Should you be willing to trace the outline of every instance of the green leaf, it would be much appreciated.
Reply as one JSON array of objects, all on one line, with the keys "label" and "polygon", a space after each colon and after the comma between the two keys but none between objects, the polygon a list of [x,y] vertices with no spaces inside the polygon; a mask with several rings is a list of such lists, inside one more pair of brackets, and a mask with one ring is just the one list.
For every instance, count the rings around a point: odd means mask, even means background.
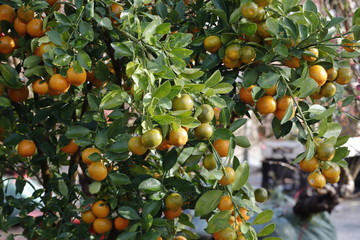
[{"label": "green leaf", "polygon": [[241,118],[235,121],[230,125],[229,130],[233,132],[240,128],[242,126],[247,122],[247,119],[245,118]]},{"label": "green leaf", "polygon": [[351,95],[349,96],[348,96],[344,99],[342,103],[342,107],[344,107],[350,104],[355,100],[355,96]]},{"label": "green leaf", "polygon": [[101,19],[99,23],[99,25],[109,30],[113,30],[112,24],[110,19],[107,17],[105,17]]},{"label": "green leaf", "polygon": [[82,67],[86,69],[86,70],[90,70],[91,68],[92,62],[90,57],[87,53],[82,50],[78,50],[77,59],[81,66]]},{"label": "green leaf", "polygon": [[138,189],[147,193],[153,193],[157,192],[162,191],[162,186],[161,182],[154,178],[150,178],[146,180],[142,182],[141,182],[138,188],[140,188]]},{"label": "green leaf", "polygon": [[150,43],[150,40],[152,37],[156,32],[157,27],[162,23],[162,21],[160,17],[155,17],[154,20],[147,25],[142,34],[143,37],[146,42]]},{"label": "green leaf", "polygon": [[85,21],[81,21],[79,25],[79,30],[80,32],[82,37],[89,41],[93,41],[94,39],[94,31],[91,24]]},{"label": "green leaf", "polygon": [[95,139],[95,145],[99,148],[101,149],[106,147],[108,139],[107,138],[107,129],[102,129],[101,131],[96,134]]},{"label": "green leaf", "polygon": [[193,51],[188,49],[182,48],[174,48],[173,50],[172,48],[171,54],[177,57],[182,58],[186,58],[190,56],[193,52]]},{"label": "green leaf", "polygon": [[240,19],[241,15],[241,9],[240,7],[236,9],[231,13],[229,21],[231,24],[237,23],[236,22]]},{"label": "green leaf", "polygon": [[7,64],[2,64],[1,62],[0,66],[0,70],[2,77],[0,77],[0,83],[2,83],[6,86],[12,88],[19,88],[23,87],[23,85],[18,75],[19,75],[17,71],[9,65]]},{"label": "green leaf", "polygon": [[310,137],[309,135],[306,143],[306,154],[305,159],[310,159],[314,156],[315,152],[315,145],[313,141]]},{"label": "green leaf", "polygon": [[131,183],[130,179],[129,178],[126,174],[118,173],[109,173],[109,177],[112,183],[117,186],[126,185]]},{"label": "green leaf", "polygon": [[270,72],[268,73],[263,73],[259,78],[258,83],[261,88],[270,88],[275,85],[278,81],[280,77],[280,75],[276,73]]},{"label": "green leaf", "polygon": [[34,55],[31,55],[27,57],[24,61],[24,67],[27,68],[31,68],[37,66],[43,61],[42,57]]},{"label": "green leaf", "polygon": [[153,94],[153,98],[156,98],[154,97],[161,99],[166,97],[171,91],[171,85],[170,81],[165,81],[164,83],[155,90]]},{"label": "green leaf", "polygon": [[246,148],[250,147],[251,145],[251,144],[246,136],[236,136],[235,139],[236,144],[241,147]]},{"label": "green leaf", "polygon": [[95,194],[99,192],[101,188],[101,182],[93,181],[89,186],[89,191],[91,194]]},{"label": "green leaf", "polygon": [[293,104],[294,103],[290,104],[289,104],[287,108],[284,116],[280,123],[283,124],[290,120],[291,116],[292,117],[295,110]]},{"label": "green leaf", "polygon": [[207,214],[214,210],[217,206],[220,201],[221,197],[223,192],[220,190],[211,190],[206,192],[197,200],[195,207],[195,216],[202,216]]},{"label": "green leaf", "polygon": [[138,214],[133,208],[126,206],[122,206],[117,210],[118,214],[119,214],[123,217],[130,220],[139,220],[141,219]]},{"label": "green leaf", "polygon": [[94,71],[96,79],[97,79],[103,82],[107,81],[109,79],[110,73],[108,66],[103,62],[102,61],[98,61],[95,67]]},{"label": "green leaf", "polygon": [[69,18],[63,14],[59,12],[55,11],[57,12],[54,12],[55,19],[64,26],[72,26],[72,24]]},{"label": "green leaf", "polygon": [[263,224],[267,223],[268,222],[272,219],[273,215],[274,214],[272,210],[266,210],[262,212],[257,215],[253,222],[254,225]]},{"label": "green leaf", "polygon": [[229,226],[229,220],[231,215],[231,211],[220,211],[212,216],[210,219],[210,220],[206,229],[206,232],[210,233],[214,233],[219,231]]},{"label": "green leaf", "polygon": [[334,146],[335,148],[343,145],[347,142],[350,137],[351,136],[341,136],[339,137],[338,137],[335,145]]},{"label": "green leaf", "polygon": [[221,108],[225,108],[227,106],[225,100],[221,98],[216,96],[213,96],[208,99],[211,104],[216,107]]},{"label": "green leaf", "polygon": [[312,0],[306,0],[304,4],[304,10],[306,11],[310,11],[315,13],[319,12],[317,10],[317,8],[315,4]]},{"label": "green leaf", "polygon": [[264,236],[270,235],[270,234],[274,232],[276,228],[276,224],[272,223],[270,223],[261,230],[259,232],[257,236],[259,237]]},{"label": "green leaf", "polygon": [[250,70],[246,70],[244,73],[244,77],[243,86],[247,88],[256,83],[259,75],[256,69],[257,68],[251,68]]},{"label": "green leaf", "polygon": [[5,97],[1,96],[0,97],[0,106],[3,107],[7,107],[11,106],[11,103],[9,99]]},{"label": "green leaf", "polygon": [[278,20],[273,19],[275,18],[269,17],[266,21],[266,25],[268,29],[268,31],[275,35],[277,35],[279,33],[279,29]]},{"label": "green leaf", "polygon": [[234,136],[232,132],[228,129],[224,128],[217,128],[215,131],[214,135],[213,135],[215,139],[221,139],[228,140],[232,137]]},{"label": "green leaf", "polygon": [[91,131],[91,130],[83,126],[73,126],[68,128],[65,134],[66,137],[70,139],[74,139],[82,137],[88,135]]},{"label": "green leaf", "polygon": [[222,77],[220,71],[218,70],[217,69],[205,83],[205,87],[208,88],[210,88],[216,85],[220,82],[222,81]]},{"label": "green leaf", "polygon": [[124,232],[120,234],[119,234],[116,239],[117,240],[135,240],[137,236],[137,232]]},{"label": "green leaf", "polygon": [[341,128],[340,124],[332,122],[333,123],[328,123],[327,126],[327,130],[325,134],[323,136],[326,138],[334,137],[338,137],[339,136],[341,132]]},{"label": "green leaf", "polygon": [[70,64],[72,57],[70,55],[66,54],[63,54],[56,56],[54,59],[52,63],[56,66],[66,66]]},{"label": "green leaf", "polygon": [[215,86],[213,87],[212,88],[216,94],[226,94],[233,90],[233,86],[231,84],[227,83],[220,83]]},{"label": "green leaf", "polygon": [[248,162],[244,162],[239,165],[239,166],[236,170],[236,177],[234,182],[232,185],[232,189],[235,191],[240,190],[246,183],[248,179],[250,174],[250,170]]},{"label": "green leaf", "polygon": [[159,34],[163,34],[161,35],[168,34],[170,32],[171,28],[171,24],[169,23],[163,23],[156,27],[156,33]]},{"label": "green leaf", "polygon": [[335,155],[331,161],[337,163],[339,163],[339,161],[344,160],[348,155],[350,151],[349,151],[347,147],[340,147],[336,149]]},{"label": "green leaf", "polygon": [[67,197],[68,195],[68,188],[64,181],[62,180],[61,179],[58,183],[59,192],[61,193],[63,197]]},{"label": "green leaf", "polygon": [[129,95],[121,89],[117,89],[119,90],[114,90],[109,92],[105,95],[101,101],[100,106],[101,109],[112,109],[117,107],[123,104],[125,102],[123,101],[128,101],[129,97]]},{"label": "green leaf", "polygon": [[115,52],[115,58],[118,59],[123,56],[130,57],[134,56],[133,55],[133,52],[130,50],[128,46],[121,42],[114,42],[110,45],[114,48]]},{"label": "green leaf", "polygon": [[247,35],[250,36],[255,34],[257,29],[257,25],[256,23],[244,22],[246,23],[241,23],[239,27],[239,33],[242,33]]}]

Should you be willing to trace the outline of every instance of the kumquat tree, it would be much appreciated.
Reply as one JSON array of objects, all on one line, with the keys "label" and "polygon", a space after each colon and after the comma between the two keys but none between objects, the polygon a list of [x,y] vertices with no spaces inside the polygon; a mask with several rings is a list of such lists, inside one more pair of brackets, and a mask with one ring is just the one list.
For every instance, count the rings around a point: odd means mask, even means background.
[{"label": "kumquat tree", "polygon": [[[343,146],[349,137],[340,136],[341,125],[333,120],[356,98],[345,94],[344,88],[355,76],[349,64],[360,55],[357,42],[360,38],[360,10],[353,16],[351,29],[345,32],[341,25],[346,19],[332,16],[330,12],[319,8],[310,0],[126,0],[122,1],[104,0],[10,0],[0,2],[1,37],[0,45],[0,170],[2,178],[0,200],[0,229],[6,233],[13,225],[19,225],[24,231],[20,234],[28,239],[141,239],[145,240],[174,239],[199,239],[191,219],[198,216],[208,221],[205,231],[218,240],[264,239],[275,240],[280,238],[268,237],[277,227],[270,221],[273,215],[271,210],[262,210],[257,204],[266,200],[267,192],[263,189],[256,189],[249,184],[249,164],[233,155],[235,147],[248,148],[251,144],[247,137],[235,134],[254,114],[260,122],[266,117],[271,119],[274,136],[279,139],[295,129],[298,139],[307,149],[292,162],[308,173],[308,182],[314,189],[339,181],[340,168],[346,167],[347,148]],[[30,196],[18,198],[6,193],[11,184],[19,196],[26,187],[35,188]],[[29,183],[30,178],[39,182],[38,188]],[[265,224],[261,230],[255,230],[254,225]],[[8,232],[6,239],[14,239],[15,235]],[[37,211],[41,212],[35,216],[30,213]]]}]

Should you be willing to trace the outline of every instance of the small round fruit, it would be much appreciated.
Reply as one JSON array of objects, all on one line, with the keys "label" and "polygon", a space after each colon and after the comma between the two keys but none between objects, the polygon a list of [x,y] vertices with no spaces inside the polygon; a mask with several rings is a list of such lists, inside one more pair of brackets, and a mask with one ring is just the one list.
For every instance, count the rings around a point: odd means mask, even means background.
[{"label": "small round fruit", "polygon": [[211,138],[213,134],[213,130],[212,126],[208,123],[202,123],[202,124],[195,128],[194,133],[195,137],[200,140],[207,140]]},{"label": "small round fruit", "polygon": [[329,169],[324,169],[321,171],[323,175],[324,175],[326,179],[337,179],[340,175],[341,170],[339,166],[337,164],[333,164],[333,165],[328,168]]},{"label": "small round fruit", "polygon": [[277,109],[281,110],[285,110],[286,111],[289,105],[293,105],[293,100],[290,96],[286,95],[282,96],[284,97],[278,98],[276,102],[277,102]]},{"label": "small round fruit", "polygon": [[96,218],[96,217],[92,212],[90,209],[89,211],[83,212],[81,213],[81,217],[82,221],[86,224],[92,224]]},{"label": "small round fruit", "polygon": [[13,52],[15,48],[15,44],[16,46],[14,39],[9,36],[4,36],[0,37],[0,54],[8,54]]},{"label": "small round fruit", "polygon": [[327,72],[328,76],[327,81],[335,81],[338,75],[338,70],[335,68],[333,67],[327,70]]},{"label": "small round fruit", "polygon": [[318,86],[315,90],[310,96],[310,98],[315,99],[319,99],[323,97],[320,93],[321,91],[321,86]]},{"label": "small round fruit", "polygon": [[317,82],[318,86],[320,86],[324,85],[328,77],[326,70],[320,65],[314,65],[309,68],[309,76]]},{"label": "small round fruit", "polygon": [[94,153],[102,154],[101,153],[97,148],[89,148],[85,149],[82,153],[82,158],[83,162],[87,164],[88,165],[93,163],[94,162],[90,160],[89,156]]},{"label": "small round fruit", "polygon": [[202,110],[199,116],[197,117],[200,122],[204,123],[212,121],[212,120],[214,117],[214,110],[210,105],[206,104],[201,104],[203,105],[200,105],[201,110]]},{"label": "small round fruit", "polygon": [[16,18],[14,22],[14,28],[16,32],[17,32],[20,37],[24,37],[27,34],[26,23],[22,22],[19,18]]},{"label": "small round fruit", "polygon": [[92,205],[91,210],[94,215],[99,218],[104,218],[108,216],[110,212],[110,208],[103,200],[99,200]]},{"label": "small round fruit", "polygon": [[60,149],[63,152],[69,154],[74,154],[76,151],[77,153],[77,151],[79,147],[74,141],[75,140],[71,140],[69,143]]},{"label": "small round fruit", "polygon": [[253,18],[251,20],[252,22],[257,23],[263,22],[265,19],[265,15],[266,13],[264,8],[259,6],[258,8],[257,15]]},{"label": "small round fruit", "polygon": [[322,86],[321,87],[320,94],[324,97],[330,98],[331,97],[335,95],[336,91],[336,85],[332,82],[327,82]]},{"label": "small round fruit", "polygon": [[79,72],[81,73],[75,71],[74,68],[70,67],[67,71],[67,74],[66,79],[68,82],[69,83],[75,86],[78,86],[82,84],[86,81],[87,77],[87,73],[86,73],[85,69],[82,68],[82,72]]},{"label": "small round fruit", "polygon": [[218,205],[218,209],[221,211],[232,211],[234,209],[234,205],[232,201],[230,196],[222,196]]},{"label": "small round fruit", "polygon": [[238,221],[241,222],[244,220],[247,221],[250,219],[250,216],[247,215],[248,211],[247,209],[241,207],[239,213],[240,211],[241,217],[239,215],[237,218]]},{"label": "small round fruit", "polygon": [[16,15],[15,11],[11,6],[4,4],[2,5],[0,5],[0,21],[4,20],[10,22],[8,23],[13,23],[16,17]]},{"label": "small round fruit", "polygon": [[184,94],[182,94],[181,97],[175,97],[172,102],[172,109],[176,111],[181,110],[192,110],[194,105],[194,103],[190,95]]},{"label": "small round fruit", "polygon": [[311,52],[313,55],[317,56],[315,57],[311,56],[303,54],[304,55],[302,55],[305,60],[309,62],[313,62],[314,61],[318,58],[319,54],[319,50],[316,48],[310,48],[305,51]]},{"label": "small round fruit", "polygon": [[274,113],[276,111],[277,105],[275,99],[271,96],[264,96],[260,98],[256,104],[256,107],[259,113],[265,115],[270,113]]},{"label": "small round fruit", "polygon": [[333,179],[331,178],[326,178],[327,183],[329,183],[333,184],[339,182],[340,178],[340,174],[338,177]]},{"label": "small round fruit", "polygon": [[238,44],[231,44],[228,46],[227,47],[225,51],[225,55],[229,58],[233,60],[239,60],[242,54],[241,46]]},{"label": "small round fruit", "polygon": [[273,0],[254,0],[255,3],[258,4],[259,7],[262,7],[267,6],[271,4]]},{"label": "small round fruit", "polygon": [[217,166],[215,158],[213,153],[209,153],[211,154],[206,155],[203,160],[203,166],[209,171],[210,171],[216,168]]},{"label": "small round fruit", "polygon": [[177,210],[181,208],[183,204],[183,199],[181,195],[177,193],[172,193],[168,195],[165,200],[165,205],[168,210],[176,211]]},{"label": "small round fruit", "polygon": [[34,18],[34,11],[24,6],[21,6],[17,11],[17,16],[22,22],[26,23],[30,21]]},{"label": "small round fruit", "polygon": [[353,77],[353,71],[349,68],[340,68],[338,71],[338,76],[337,74],[336,82],[341,85],[345,85],[350,82]]},{"label": "small round fruit", "polygon": [[268,193],[266,189],[264,188],[259,188],[254,191],[255,199],[257,202],[261,203],[265,202],[268,198]]},{"label": "small round fruit", "polygon": [[291,56],[287,58],[284,61],[284,65],[290,68],[299,68],[301,66],[300,63],[300,59],[294,56]]},{"label": "small round fruit", "polygon": [[230,69],[234,69],[235,68],[240,67],[241,63],[240,60],[234,60],[230,59],[226,54],[224,58],[223,57],[223,62],[226,67]]},{"label": "small round fruit", "polygon": [[162,135],[160,131],[156,129],[152,129],[144,133],[141,138],[143,146],[147,148],[154,148],[158,146],[162,143],[163,140]]},{"label": "small round fruit", "polygon": [[96,181],[100,181],[104,180],[107,176],[108,175],[108,171],[104,164],[100,162],[95,162],[91,163],[88,169],[88,173],[91,179],[95,180]]},{"label": "small round fruit", "polygon": [[241,12],[242,16],[248,19],[252,19],[255,18],[258,12],[258,5],[256,3],[252,2],[245,2],[241,7]]},{"label": "small round fruit", "polygon": [[39,79],[35,81],[32,85],[33,91],[38,94],[41,95],[43,95],[47,93],[49,89],[49,86],[48,82],[41,79]]},{"label": "small round fruit", "polygon": [[31,140],[23,140],[21,141],[20,141],[17,147],[18,154],[23,157],[30,157],[34,155],[36,151],[36,147],[35,143]]},{"label": "small round fruit", "polygon": [[113,225],[112,221],[106,218],[97,218],[93,223],[93,228],[95,232],[99,234],[103,234],[108,232],[111,231]]},{"label": "small round fruit", "polygon": [[66,79],[59,74],[55,74],[50,78],[49,83],[49,87],[54,90],[62,92],[66,91],[69,87],[70,86]]},{"label": "small round fruit", "polygon": [[276,95],[277,90],[277,86],[276,84],[271,87],[266,89],[265,90],[265,95],[274,96]]},{"label": "small round fruit", "polygon": [[118,217],[117,217],[114,222],[114,226],[116,230],[120,230],[118,231],[124,230],[128,227],[129,223],[129,220],[124,218]]},{"label": "small round fruit", "polygon": [[320,143],[316,150],[316,154],[319,160],[328,161],[332,159],[335,155],[335,149],[333,145],[329,143]]},{"label": "small round fruit", "polygon": [[187,143],[188,139],[188,134],[186,130],[184,128],[180,127],[176,130],[171,130],[169,134],[169,144],[176,146],[183,146]]},{"label": "small round fruit", "polygon": [[219,181],[220,184],[224,186],[232,184],[235,180],[235,176],[236,177],[234,169],[230,167],[225,167],[225,173],[221,179]]},{"label": "small round fruit", "polygon": [[229,227],[226,228],[220,231],[215,234],[214,235],[215,240],[236,240],[237,235],[236,234],[235,230],[233,228]]},{"label": "small round fruit", "polygon": [[271,37],[271,35],[266,24],[266,22],[260,22],[262,23],[257,23],[257,27],[256,34],[262,38],[263,39],[265,39]]},{"label": "small round fruit", "polygon": [[25,101],[28,97],[29,95],[29,91],[27,87],[25,86],[19,89],[17,89],[9,88],[8,93],[8,95],[11,101],[17,102],[21,102]]},{"label": "small round fruit", "polygon": [[32,20],[28,22],[26,26],[27,32],[31,37],[36,38],[41,37],[45,35],[45,33],[43,29],[43,20],[39,19],[35,18],[37,19],[32,19]]},{"label": "small round fruit", "polygon": [[171,148],[172,146],[165,138],[162,143],[155,149],[157,149],[161,151],[165,151]]},{"label": "small round fruit", "polygon": [[208,36],[204,41],[204,47],[206,50],[207,51],[211,53],[215,53],[220,49],[222,45],[221,40],[218,36]]},{"label": "small round fruit", "polygon": [[242,53],[240,58],[240,62],[244,64],[248,64],[254,61],[256,57],[256,52],[254,48],[250,46],[245,46],[241,48]]},{"label": "small round fruit", "polygon": [[[274,113],[274,114],[277,119],[281,121],[285,116],[287,110],[283,110],[277,109]],[[295,111],[296,112],[294,107],[292,107],[292,114],[288,120],[289,120],[289,121],[293,119],[295,115]]]},{"label": "small round fruit", "polygon": [[243,87],[240,89],[239,93],[240,101],[241,101],[248,104],[253,104],[254,102],[252,95],[252,90],[255,86],[256,85],[251,85],[251,86],[247,88]]},{"label": "small round fruit", "polygon": [[145,147],[142,142],[142,138],[138,136],[134,136],[133,138],[132,136],[128,142],[128,148],[133,154],[138,155],[142,155],[147,152],[148,148]]},{"label": "small round fruit", "polygon": [[125,10],[123,8],[120,4],[116,3],[112,3],[111,8],[111,12],[118,18],[120,18],[121,13]]},{"label": "small round fruit", "polygon": [[174,240],[186,240],[188,239],[182,236],[177,236],[172,239]]},{"label": "small round fruit", "polygon": [[308,181],[309,185],[313,187],[314,188],[323,188],[326,184],[326,179],[324,175],[318,172],[312,172],[308,177]]},{"label": "small round fruit", "polygon": [[299,164],[300,169],[306,172],[312,172],[318,169],[319,165],[319,161],[317,157],[316,158],[315,156],[308,160],[305,160],[307,159],[302,160]]},{"label": "small round fruit", "polygon": [[213,146],[221,158],[222,157],[226,157],[228,154],[230,142],[229,140],[218,139],[214,141]]},{"label": "small round fruit", "polygon": [[164,211],[165,218],[169,220],[172,220],[180,216],[182,212],[183,212],[181,208],[178,209],[174,211],[172,210],[168,210]]}]

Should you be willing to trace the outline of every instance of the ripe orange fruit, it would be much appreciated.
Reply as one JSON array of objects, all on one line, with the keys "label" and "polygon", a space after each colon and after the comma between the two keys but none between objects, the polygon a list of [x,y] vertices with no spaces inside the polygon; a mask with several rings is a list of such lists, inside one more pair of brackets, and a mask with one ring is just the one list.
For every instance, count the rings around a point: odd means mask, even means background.
[{"label": "ripe orange fruit", "polygon": [[75,140],[71,140],[68,144],[61,148],[59,149],[63,152],[69,154],[73,154],[77,151],[79,147],[74,141]]},{"label": "ripe orange fruit", "polygon": [[252,2],[245,2],[241,7],[241,12],[242,16],[248,19],[252,19],[255,18],[258,12],[258,5],[256,3]]},{"label": "ripe orange fruit", "polygon": [[110,208],[103,200],[99,200],[92,205],[91,210],[94,215],[99,218],[104,218],[108,216],[110,212]]},{"label": "ripe orange fruit", "polygon": [[118,217],[117,217],[114,222],[115,229],[121,231],[119,230],[123,230],[127,228],[129,224],[129,220],[124,218]]},{"label": "ripe orange fruit", "polygon": [[213,153],[209,153],[211,154],[206,155],[203,160],[203,165],[206,169],[210,171],[216,168],[217,166],[215,158]]},{"label": "ripe orange fruit", "polygon": [[15,11],[11,6],[3,4],[4,5],[0,5],[0,21],[3,20],[7,21],[11,23],[13,23],[16,17],[16,15]]},{"label": "ripe orange fruit", "polygon": [[24,87],[19,89],[15,89],[9,88],[8,91],[8,95],[10,99],[11,100],[15,102],[21,102],[25,101],[28,97],[29,95],[29,91],[27,87],[25,85]]},{"label": "ripe orange fruit", "polygon": [[221,231],[214,233],[213,236],[215,240],[236,240],[237,236],[235,231],[234,229],[230,227],[226,227],[226,228],[221,230]]},{"label": "ripe orange fruit", "polygon": [[27,23],[28,22],[34,18],[34,11],[27,7],[25,7],[24,5],[20,7],[17,11],[17,16],[23,23]]},{"label": "ripe orange fruit", "polygon": [[164,215],[166,219],[171,220],[172,220],[180,216],[182,212],[182,209],[180,208],[174,211],[172,210],[168,210],[164,211]]},{"label": "ripe orange fruit", "polygon": [[93,223],[96,218],[96,216],[91,212],[93,211],[88,210],[90,211],[82,212],[81,214],[81,218],[84,223],[89,224]]},{"label": "ripe orange fruit", "polygon": [[49,52],[54,46],[55,48],[55,44],[51,42],[47,42],[49,43],[44,43],[40,45],[38,50],[39,52],[39,56],[41,56],[45,53]]},{"label": "ripe orange fruit", "polygon": [[277,100],[277,109],[282,110],[287,110],[287,109],[289,105],[293,105],[293,100],[290,96],[286,95],[282,97],[278,99]]},{"label": "ripe orange fruit", "polygon": [[32,87],[34,92],[40,95],[43,95],[47,93],[49,89],[49,86],[48,82],[45,81],[41,79],[36,80],[33,84],[32,82]]},{"label": "ripe orange fruit", "polygon": [[35,143],[31,140],[24,140],[20,141],[17,147],[18,154],[21,156],[25,157],[29,157],[34,155],[36,151],[36,147]]},{"label": "ripe orange fruit", "polygon": [[339,69],[338,70],[338,74],[336,78],[336,82],[339,84],[344,85],[350,82],[353,77],[353,71],[349,68],[341,68]]},{"label": "ripe orange fruit", "polygon": [[221,108],[215,107],[214,109],[213,107],[215,119],[218,121],[220,118]]},{"label": "ripe orange fruit", "polygon": [[176,111],[181,110],[192,110],[194,105],[194,103],[190,95],[184,94],[182,94],[181,97],[175,97],[172,101],[172,109]]},{"label": "ripe orange fruit", "polygon": [[154,148],[160,145],[161,144],[163,139],[162,136],[161,132],[157,129],[153,129],[144,133],[141,138],[143,146],[147,148]]},{"label": "ripe orange fruit", "polygon": [[220,184],[223,185],[223,186],[232,184],[235,180],[235,176],[236,177],[234,169],[230,167],[225,167],[225,173],[221,179],[219,181]]},{"label": "ripe orange fruit", "polygon": [[218,205],[218,209],[221,211],[230,211],[234,209],[234,205],[232,201],[230,196],[222,196]]},{"label": "ripe orange fruit", "polygon": [[322,86],[321,87],[320,93],[323,97],[327,97],[328,98],[334,96],[336,92],[336,85],[332,82],[327,82]]},{"label": "ripe orange fruit", "polygon": [[200,140],[207,140],[211,138],[213,134],[213,130],[212,126],[208,123],[202,123],[202,124],[195,128],[194,133],[195,137]]},{"label": "ripe orange fruit", "polygon": [[312,172],[308,177],[308,181],[309,185],[313,187],[314,188],[323,188],[326,184],[326,180],[324,175],[318,172]]},{"label": "ripe orange fruit", "polygon": [[256,34],[263,39],[268,38],[272,37],[271,36],[270,31],[269,33],[268,28],[265,22],[259,22],[261,23],[257,23],[257,27]]},{"label": "ripe orange fruit", "polygon": [[64,77],[63,77],[59,74],[55,74],[50,78],[49,83],[49,87],[54,90],[62,92],[66,91],[69,87],[70,85]]},{"label": "ripe orange fruit", "polygon": [[328,78],[327,80],[330,81],[335,81],[335,78],[336,80],[338,74],[338,70],[335,68],[333,67],[327,70]]},{"label": "ripe orange fruit", "polygon": [[56,96],[61,94],[63,92],[55,90],[54,90],[49,87],[49,89],[47,93],[48,95],[52,96]]},{"label": "ripe orange fruit", "polygon": [[230,69],[231,69],[235,68],[240,67],[241,63],[240,60],[234,60],[230,59],[226,54],[224,58],[223,57],[223,62],[226,67]]},{"label": "ripe orange fruit", "polygon": [[310,96],[310,98],[315,99],[319,99],[323,97],[320,93],[321,92],[321,88],[319,85],[315,90]]},{"label": "ripe orange fruit", "polygon": [[299,164],[300,169],[306,172],[312,172],[319,168],[319,162],[318,158],[315,156],[308,160],[303,159]]},{"label": "ripe orange fruit", "polygon": [[144,147],[144,146],[141,139],[143,139],[142,138],[138,136],[131,137],[128,143],[128,148],[133,154],[138,155],[143,155],[146,151],[147,153],[148,148]]},{"label": "ripe orange fruit", "polygon": [[67,70],[67,74],[66,79],[68,82],[69,83],[75,86],[78,86],[82,84],[86,81],[87,77],[87,73],[86,73],[85,69],[82,68],[82,72],[80,73],[76,72],[73,67],[71,67]]},{"label": "ripe orange fruit", "polygon": [[[349,41],[344,41],[343,39],[342,43],[344,50],[348,52],[354,52],[355,50],[355,46],[357,45],[354,41],[354,36],[353,34],[350,34],[344,38],[345,39]],[[350,41],[352,42],[349,42]]]},{"label": "ripe orange fruit", "polygon": [[277,86],[276,84],[271,87],[266,89],[265,90],[265,95],[274,96],[276,95],[277,90]]},{"label": "ripe orange fruit", "polygon": [[120,4],[116,3],[112,3],[111,8],[111,12],[118,18],[120,18],[121,13],[125,10],[123,8]]},{"label": "ripe orange fruit", "polygon": [[15,43],[14,39],[9,36],[4,36],[0,37],[0,53],[3,54],[8,54],[13,52],[15,48]]},{"label": "ripe orange fruit", "polygon": [[[278,120],[282,120],[284,117],[286,113],[286,110],[275,109],[277,110],[274,113],[275,116]],[[295,115],[295,109],[296,108],[292,107],[293,111],[292,110],[292,115],[290,116],[289,121],[293,119]]]},{"label": "ripe orange fruit", "polygon": [[218,139],[214,141],[213,146],[219,155],[219,156],[224,157],[226,157],[228,154],[230,142],[229,140]]},{"label": "ripe orange fruit", "polygon": [[324,175],[326,179],[337,179],[340,175],[341,170],[339,166],[336,164],[334,164],[327,169],[322,169],[322,171],[321,171],[323,175]]},{"label": "ripe orange fruit", "polygon": [[204,46],[205,50],[211,53],[215,53],[221,48],[222,44],[221,39],[217,36],[208,36],[204,41]]},{"label": "ripe orange fruit", "polygon": [[182,236],[177,236],[172,239],[174,240],[186,240],[188,239]]},{"label": "ripe orange fruit", "polygon": [[256,107],[259,113],[264,115],[275,112],[277,107],[277,105],[275,99],[271,96],[264,96],[260,98],[256,104]]},{"label": "ripe orange fruit", "polygon": [[250,218],[251,217],[247,215],[248,211],[248,210],[244,208],[240,208],[239,213],[240,211],[241,217],[239,216],[237,216],[237,220],[240,222],[244,221],[242,220],[245,219],[243,220],[248,221]]},{"label": "ripe orange fruit", "polygon": [[176,146],[183,146],[187,143],[188,139],[188,135],[186,130],[180,127],[176,130],[171,130],[169,134],[169,144]]},{"label": "ripe orange fruit", "polygon": [[[48,3],[51,7],[55,5],[59,0],[47,0]],[[59,10],[60,8],[60,4],[57,4],[55,8],[55,10]]]},{"label": "ripe orange fruit", "polygon": [[16,18],[14,22],[14,28],[16,32],[17,32],[20,37],[22,37],[26,35],[27,34],[26,23],[22,22],[19,18]]},{"label": "ripe orange fruit", "polygon": [[165,199],[165,203],[166,209],[170,210],[175,211],[182,207],[183,203],[183,199],[181,195],[177,193],[170,193]]},{"label": "ripe orange fruit", "polygon": [[92,162],[88,168],[88,173],[90,177],[91,178],[96,181],[100,181],[104,180],[107,176],[108,175],[108,171],[104,164],[100,162]]},{"label": "ripe orange fruit", "polygon": [[93,228],[95,232],[99,234],[103,234],[109,232],[112,228],[113,223],[112,222],[111,220],[104,218],[97,218],[93,223]]},{"label": "ripe orange fruit", "polygon": [[265,15],[266,13],[264,8],[259,6],[257,11],[257,15],[253,18],[251,20],[252,22],[257,23],[263,22],[265,19]]},{"label": "ripe orange fruit", "polygon": [[203,105],[200,105],[201,110],[202,110],[199,116],[197,117],[199,121],[203,123],[210,122],[214,117],[214,110],[210,105],[206,104],[201,104]]},{"label": "ripe orange fruit", "polygon": [[26,26],[27,32],[31,37],[36,38],[41,37],[45,35],[45,33],[43,29],[43,20],[41,19],[33,19],[27,23]]},{"label": "ripe orange fruit", "polygon": [[107,85],[108,82],[107,81],[103,81],[105,82],[98,80],[95,76],[95,74],[92,70],[91,72],[87,72],[87,81],[90,81],[94,87],[95,86],[97,88],[103,87]]},{"label": "ripe orange fruit", "polygon": [[231,44],[228,46],[227,47],[225,51],[225,55],[232,60],[239,60],[242,54],[242,52],[241,48],[239,44]]},{"label": "ripe orange fruit", "polygon": [[242,51],[242,53],[240,58],[240,62],[244,64],[248,64],[254,61],[256,57],[256,52],[254,48],[250,46],[245,46],[241,49]]},{"label": "ripe orange fruit", "polygon": [[84,163],[88,164],[88,165],[93,163],[94,162],[90,160],[89,157],[91,154],[96,153],[101,154],[101,152],[96,148],[89,148],[85,149],[82,153],[82,159]]},{"label": "ripe orange fruit", "polygon": [[2,96],[5,90],[5,86],[4,85],[0,83],[0,96]]},{"label": "ripe orange fruit", "polygon": [[318,58],[319,54],[319,50],[316,48],[310,48],[305,51],[308,51],[315,55],[317,57],[310,56],[303,54],[302,56],[306,61],[311,62],[315,61]]},{"label": "ripe orange fruit", "polygon": [[247,88],[243,87],[240,89],[239,93],[240,101],[241,101],[248,104],[253,104],[254,102],[252,95],[252,90],[255,86],[256,85],[251,85],[251,86]]},{"label": "ripe orange fruit", "polygon": [[300,59],[294,56],[291,56],[287,58],[284,61],[284,65],[290,68],[299,68],[300,66]]},{"label": "ripe orange fruit", "polygon": [[166,139],[164,139],[162,143],[155,149],[157,149],[161,151],[164,151],[170,149],[172,147],[171,143],[170,145]]},{"label": "ripe orange fruit", "polygon": [[326,70],[321,66],[319,65],[314,65],[309,68],[309,76],[317,82],[318,86],[320,86],[324,85],[328,77],[327,74]]},{"label": "ripe orange fruit", "polygon": [[262,7],[270,5],[272,2],[272,0],[254,0],[255,3],[259,5],[258,6]]},{"label": "ripe orange fruit", "polygon": [[322,143],[320,144],[319,144],[316,150],[316,154],[319,160],[328,161],[332,159],[335,155],[335,149],[333,145],[329,143]]},{"label": "ripe orange fruit", "polygon": [[331,178],[326,178],[326,180],[328,183],[332,183],[333,184],[339,182],[340,178],[340,174],[338,177],[333,179]]}]

